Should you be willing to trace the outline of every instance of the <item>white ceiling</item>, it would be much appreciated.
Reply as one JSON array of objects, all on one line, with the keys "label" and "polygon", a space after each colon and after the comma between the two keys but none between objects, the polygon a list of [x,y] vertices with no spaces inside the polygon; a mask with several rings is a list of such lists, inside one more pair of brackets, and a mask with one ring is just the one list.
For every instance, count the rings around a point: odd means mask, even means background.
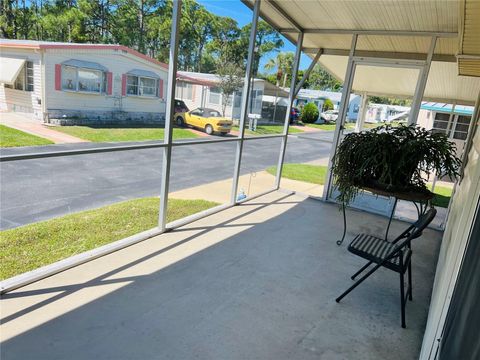
[{"label": "white ceiling", "polygon": [[[261,0],[261,16],[276,29],[283,29],[282,33],[294,43],[298,34],[297,27],[305,30],[303,48],[313,59],[315,50],[321,48],[327,53],[336,55],[321,55],[319,62],[336,77],[343,80],[345,74],[347,59],[347,53],[351,45],[353,31],[364,31],[358,38],[357,51],[381,52],[391,55],[407,56],[405,53],[418,58],[424,59],[430,45],[432,33],[437,33],[441,36],[437,41],[435,53],[444,57],[432,63],[424,97],[437,101],[455,101],[470,105],[474,103],[480,91],[480,78],[459,76],[455,55],[458,54],[460,41],[458,33],[459,26],[465,20],[460,15],[460,7],[464,0],[406,0],[400,1],[383,0]],[[373,67],[359,69],[353,85],[354,90],[377,94],[411,96],[416,82],[416,70]],[[378,34],[378,31],[399,32],[404,36],[395,36],[388,34]],[[252,8],[254,0],[243,0]],[[473,37],[479,42],[480,34],[474,33]]]}]

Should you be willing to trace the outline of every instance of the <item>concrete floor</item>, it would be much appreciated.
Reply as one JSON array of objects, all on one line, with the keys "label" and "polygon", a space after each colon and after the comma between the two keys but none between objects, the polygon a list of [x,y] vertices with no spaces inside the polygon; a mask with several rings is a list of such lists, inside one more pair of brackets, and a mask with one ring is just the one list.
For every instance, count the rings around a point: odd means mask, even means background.
[{"label": "concrete floor", "polygon": [[[387,270],[379,271],[337,305],[333,299],[351,284],[349,277],[364,262],[347,252],[346,243],[339,248],[335,243],[342,231],[341,215],[337,206],[281,192],[276,192],[82,265],[7,294],[1,299],[1,359],[221,359],[413,359],[418,357],[427,315],[441,233],[429,229],[413,245],[414,300],[407,305],[407,330],[400,327],[398,275]],[[382,233],[386,222],[385,218],[357,211],[349,211],[348,241],[358,232]],[[401,232],[406,225],[394,220],[390,234]]]}]

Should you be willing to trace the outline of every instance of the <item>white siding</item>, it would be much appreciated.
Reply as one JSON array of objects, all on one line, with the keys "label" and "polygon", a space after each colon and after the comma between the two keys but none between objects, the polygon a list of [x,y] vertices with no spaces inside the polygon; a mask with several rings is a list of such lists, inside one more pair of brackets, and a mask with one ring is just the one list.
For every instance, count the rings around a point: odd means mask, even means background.
[{"label": "white siding", "polygon": [[[121,51],[111,50],[85,49],[48,49],[45,56],[45,75],[46,105],[48,110],[57,110],[62,109],[66,110],[111,111],[165,113],[165,100],[158,98],[146,98],[135,96],[121,96],[122,75],[134,69],[140,69],[155,72],[163,81],[163,95],[166,95],[167,70],[161,66]],[[75,59],[99,63],[107,68],[113,75],[113,84],[112,95],[100,94],[90,94],[55,90],[55,65],[71,59]]]},{"label": "white siding", "polygon": [[18,90],[7,88],[2,83],[0,86],[0,110],[5,111],[11,111],[32,113],[34,117],[39,120],[43,118],[42,111],[42,98],[41,63],[41,55],[33,50],[17,49],[1,49],[1,57],[6,57],[21,58],[33,62],[34,80],[34,91],[32,92]]},{"label": "white siding", "polygon": [[444,323],[466,246],[470,230],[474,220],[475,210],[480,194],[480,127],[478,127],[473,141],[473,145],[469,154],[464,177],[454,194],[443,239],[439,257],[426,329],[424,337],[420,359],[435,359],[439,344],[438,340],[441,336]]},{"label": "white siding", "polygon": [[[177,93],[176,91],[177,97],[176,98],[183,100],[189,109],[192,110],[198,107],[202,107],[202,93],[204,97],[203,106],[207,108],[211,108],[216,110],[222,113],[222,106],[221,102],[223,97],[223,95],[220,96],[220,104],[210,103],[210,87],[196,84],[192,84],[193,87],[192,92],[192,98],[188,98],[185,91],[183,97],[180,89]],[[232,95],[232,102],[226,106],[225,113],[225,117],[231,118],[234,113],[238,115],[241,109],[233,109],[233,103],[234,99]],[[263,80],[255,80],[253,88],[255,90],[259,90],[264,91],[265,84]],[[241,90],[239,92],[241,95]]]}]

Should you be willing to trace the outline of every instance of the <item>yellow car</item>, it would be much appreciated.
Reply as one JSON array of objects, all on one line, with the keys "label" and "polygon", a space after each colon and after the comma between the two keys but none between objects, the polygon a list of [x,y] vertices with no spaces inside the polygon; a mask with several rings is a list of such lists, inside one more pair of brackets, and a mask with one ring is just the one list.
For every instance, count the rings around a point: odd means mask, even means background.
[{"label": "yellow car", "polygon": [[177,126],[181,127],[184,126],[189,126],[204,130],[207,134],[212,135],[215,131],[223,135],[227,134],[231,131],[232,125],[232,120],[224,117],[217,110],[206,108],[198,108],[191,111],[176,114],[175,119]]}]

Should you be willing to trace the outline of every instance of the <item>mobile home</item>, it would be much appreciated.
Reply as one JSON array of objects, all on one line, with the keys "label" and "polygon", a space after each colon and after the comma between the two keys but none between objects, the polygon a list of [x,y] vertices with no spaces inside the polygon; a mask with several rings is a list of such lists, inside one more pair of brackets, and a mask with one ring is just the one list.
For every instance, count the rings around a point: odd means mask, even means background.
[{"label": "mobile home", "polygon": [[1,39],[0,44],[0,111],[12,111],[30,114],[35,119],[59,125],[124,123],[133,124],[162,124],[165,118],[165,90],[167,75],[167,65],[127,47],[118,45],[61,43],[23,40],[9,40]]}]

